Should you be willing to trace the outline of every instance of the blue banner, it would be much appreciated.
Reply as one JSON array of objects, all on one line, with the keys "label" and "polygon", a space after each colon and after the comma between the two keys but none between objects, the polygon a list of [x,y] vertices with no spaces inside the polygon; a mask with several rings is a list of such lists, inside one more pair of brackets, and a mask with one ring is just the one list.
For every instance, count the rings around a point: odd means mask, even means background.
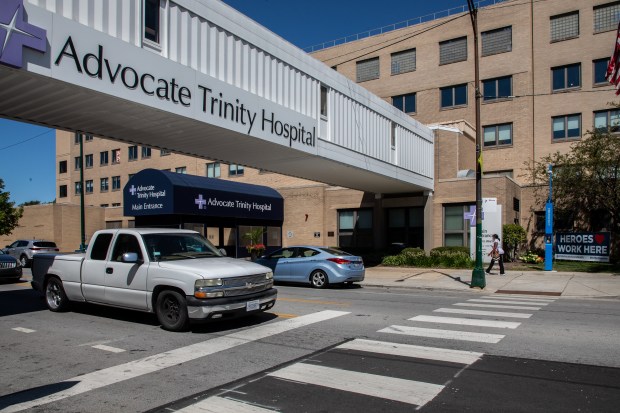
[{"label": "blue banner", "polygon": [[556,234],[556,253],[555,258],[561,260],[589,261],[600,262],[609,262],[611,236],[609,232],[565,232]]}]

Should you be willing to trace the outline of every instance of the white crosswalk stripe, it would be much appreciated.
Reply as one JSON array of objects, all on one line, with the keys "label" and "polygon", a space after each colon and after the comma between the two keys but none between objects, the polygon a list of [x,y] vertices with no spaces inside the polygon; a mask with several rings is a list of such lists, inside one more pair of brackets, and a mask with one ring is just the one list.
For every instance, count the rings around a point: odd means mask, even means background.
[{"label": "white crosswalk stripe", "polygon": [[465,309],[457,308],[441,308],[434,310],[434,312],[447,313],[459,314],[472,315],[493,316],[497,317],[520,318],[526,319],[531,317],[533,314],[524,313],[504,312],[496,311],[474,310]]},{"label": "white crosswalk stripe", "polygon": [[468,341],[487,343],[497,343],[503,339],[506,335],[473,332],[422,328],[406,326],[401,326],[393,325],[378,331],[384,333],[396,334],[434,338]]},{"label": "white crosswalk stripe", "polygon": [[476,326],[482,327],[503,328],[515,329],[522,323],[518,322],[513,322],[490,320],[474,319],[450,317],[429,316],[425,315],[421,315],[408,319],[411,321],[451,324],[457,325]]},{"label": "white crosswalk stripe", "polygon": [[277,411],[257,406],[240,401],[227,398],[214,396],[206,399],[204,399],[197,403],[176,411],[179,413],[228,413],[226,412],[235,413],[264,413],[275,412]]},{"label": "white crosswalk stripe", "polygon": [[489,304],[467,303],[456,303],[453,305],[457,306],[474,307],[485,308],[508,309],[516,309],[533,311],[542,309],[540,308],[542,307],[524,306],[507,305],[497,304]]},{"label": "white crosswalk stripe", "polygon": [[551,303],[556,301],[558,299],[552,298],[546,298],[527,296],[502,295],[492,295],[494,296],[489,296],[486,298],[494,299],[511,300],[539,302],[544,302]]},{"label": "white crosswalk stripe", "polygon": [[508,301],[504,299],[505,300],[489,299],[471,299],[467,301],[470,302],[488,303],[497,304],[505,304],[509,302],[512,305],[530,305],[545,306],[549,304],[549,302],[539,302],[517,301]]}]

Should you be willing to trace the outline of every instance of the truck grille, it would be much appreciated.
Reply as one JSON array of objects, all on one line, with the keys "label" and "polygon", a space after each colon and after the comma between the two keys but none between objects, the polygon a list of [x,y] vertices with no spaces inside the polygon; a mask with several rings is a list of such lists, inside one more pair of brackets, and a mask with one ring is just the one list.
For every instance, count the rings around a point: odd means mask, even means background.
[{"label": "truck grille", "polygon": [[249,276],[236,278],[226,279],[223,280],[224,294],[227,297],[242,296],[240,295],[250,294],[266,290],[273,286],[272,280],[267,280],[263,274]]},{"label": "truck grille", "polygon": [[16,267],[16,263],[14,262],[0,262],[0,269],[5,269],[14,268]]}]

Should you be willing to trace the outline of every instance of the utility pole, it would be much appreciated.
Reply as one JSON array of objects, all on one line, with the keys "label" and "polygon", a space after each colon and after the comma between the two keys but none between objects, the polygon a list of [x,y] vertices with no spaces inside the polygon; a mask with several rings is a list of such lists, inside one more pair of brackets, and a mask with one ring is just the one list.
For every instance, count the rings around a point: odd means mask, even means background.
[{"label": "utility pole", "polygon": [[485,275],[482,263],[482,162],[481,139],[481,123],[480,119],[481,101],[479,67],[478,37],[477,10],[473,0],[468,0],[468,6],[473,30],[474,42],[475,89],[475,119],[476,141],[476,254],[475,267],[472,273],[472,278],[470,287],[485,288],[486,284]]}]

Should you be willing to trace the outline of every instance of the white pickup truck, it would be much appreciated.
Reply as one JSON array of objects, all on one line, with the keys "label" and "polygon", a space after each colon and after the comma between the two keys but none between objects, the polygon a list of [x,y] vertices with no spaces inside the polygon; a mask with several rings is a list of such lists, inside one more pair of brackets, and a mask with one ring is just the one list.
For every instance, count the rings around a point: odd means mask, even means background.
[{"label": "white pickup truck", "polygon": [[86,253],[57,255],[51,254],[39,254],[33,262],[33,289],[44,292],[46,305],[52,311],[59,312],[67,309],[71,301],[87,302],[155,313],[163,328],[172,331],[182,331],[188,329],[190,320],[208,320],[233,315],[244,315],[269,309],[274,306],[277,296],[277,290],[273,288],[273,274],[269,268],[247,261],[227,257],[196,231],[168,229],[135,229],[102,230],[94,233]]}]

